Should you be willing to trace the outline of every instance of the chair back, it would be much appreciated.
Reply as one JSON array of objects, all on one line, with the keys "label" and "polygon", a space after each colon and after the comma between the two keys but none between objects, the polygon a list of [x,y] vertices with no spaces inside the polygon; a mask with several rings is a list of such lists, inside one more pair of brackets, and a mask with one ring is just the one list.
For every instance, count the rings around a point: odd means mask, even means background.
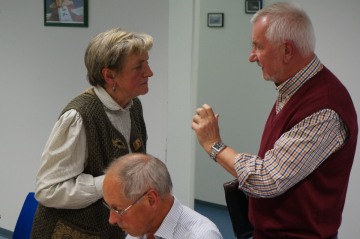
[{"label": "chair back", "polygon": [[13,235],[13,239],[29,239],[31,234],[32,227],[33,221],[38,204],[34,196],[34,192],[30,192],[27,196],[24,203],[21,211],[16,224]]}]

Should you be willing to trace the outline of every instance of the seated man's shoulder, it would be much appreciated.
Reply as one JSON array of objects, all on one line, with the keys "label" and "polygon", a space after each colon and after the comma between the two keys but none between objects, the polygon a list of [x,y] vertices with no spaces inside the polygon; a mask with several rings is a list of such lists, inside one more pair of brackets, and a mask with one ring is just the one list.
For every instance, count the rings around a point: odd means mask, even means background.
[{"label": "seated man's shoulder", "polygon": [[183,238],[200,239],[204,238],[211,239],[221,239],[223,238],[216,225],[210,220],[206,217],[191,209],[186,206],[182,205],[183,209],[179,221],[178,226],[178,230],[182,231],[188,236]]}]

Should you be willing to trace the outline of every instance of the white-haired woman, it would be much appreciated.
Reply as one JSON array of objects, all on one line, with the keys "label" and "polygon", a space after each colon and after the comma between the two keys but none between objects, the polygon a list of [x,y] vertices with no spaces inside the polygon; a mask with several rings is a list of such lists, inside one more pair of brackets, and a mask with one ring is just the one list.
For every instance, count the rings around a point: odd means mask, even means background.
[{"label": "white-haired woman", "polygon": [[147,134],[140,101],[137,96],[146,94],[148,90],[148,80],[153,74],[148,63],[148,51],[152,48],[153,40],[151,36],[144,34],[139,34],[118,29],[113,29],[96,35],[90,42],[85,52],[85,64],[87,68],[87,76],[89,83],[93,86],[75,98],[65,107],[53,129],[43,152],[40,169],[37,175],[35,197],[40,202],[35,216],[31,238],[61,238],[65,235],[69,235],[73,238],[125,238],[124,234],[119,228],[108,225],[108,211],[102,206],[102,185],[104,177],[103,171],[113,159],[132,152],[145,153],[146,149]]}]

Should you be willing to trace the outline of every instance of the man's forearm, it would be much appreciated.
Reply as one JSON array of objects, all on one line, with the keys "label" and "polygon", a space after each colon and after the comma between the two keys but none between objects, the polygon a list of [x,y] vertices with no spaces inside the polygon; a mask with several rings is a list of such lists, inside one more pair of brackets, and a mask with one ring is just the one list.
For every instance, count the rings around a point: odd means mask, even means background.
[{"label": "man's forearm", "polygon": [[237,178],[237,174],[234,165],[234,160],[236,156],[238,154],[236,151],[229,147],[227,147],[217,154],[216,159],[216,160],[222,167],[236,178]]}]

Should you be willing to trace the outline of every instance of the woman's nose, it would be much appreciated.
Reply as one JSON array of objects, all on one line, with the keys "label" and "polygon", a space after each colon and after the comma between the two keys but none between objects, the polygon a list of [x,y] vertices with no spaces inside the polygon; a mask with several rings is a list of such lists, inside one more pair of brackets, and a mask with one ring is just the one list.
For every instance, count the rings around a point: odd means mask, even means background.
[{"label": "woman's nose", "polygon": [[147,68],[145,72],[145,77],[152,77],[153,75],[153,73],[149,65],[147,65]]}]

